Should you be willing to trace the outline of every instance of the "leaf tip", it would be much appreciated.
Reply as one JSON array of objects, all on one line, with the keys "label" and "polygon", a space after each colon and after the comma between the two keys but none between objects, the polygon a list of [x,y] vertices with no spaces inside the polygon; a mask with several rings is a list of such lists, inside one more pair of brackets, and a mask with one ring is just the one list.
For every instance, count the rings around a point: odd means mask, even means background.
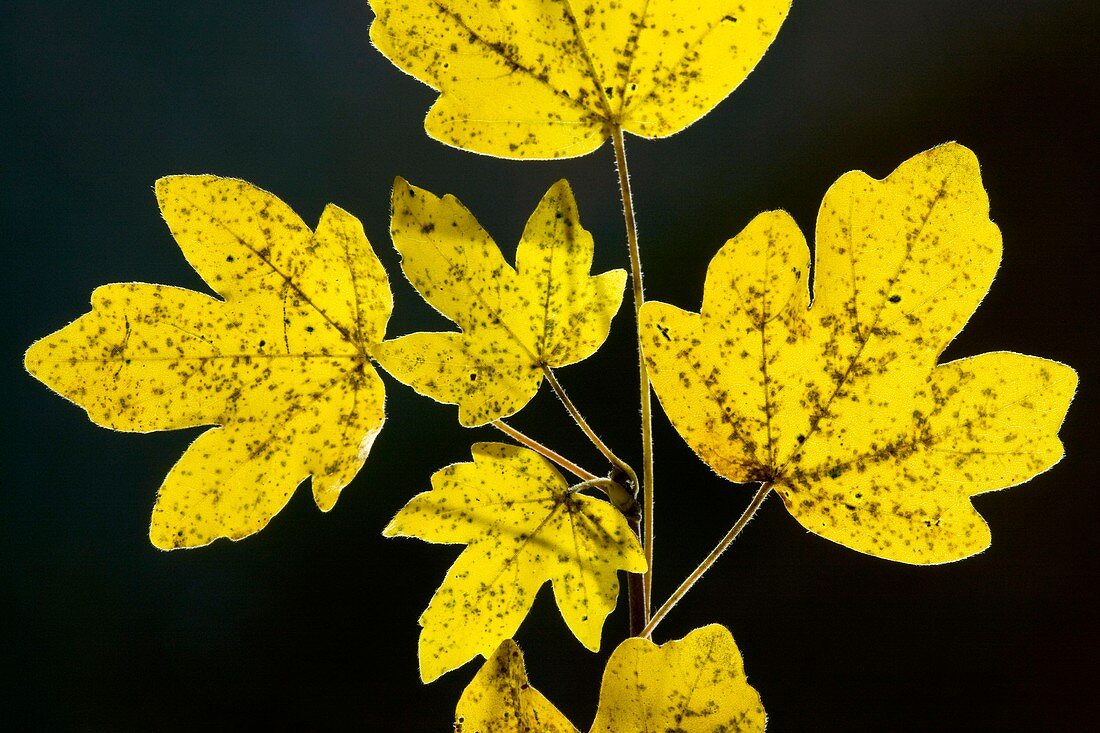
[{"label": "leaf tip", "polygon": [[649,569],[649,565],[640,542],[641,541],[630,545],[622,570],[634,574],[645,574]]},{"label": "leaf tip", "polygon": [[154,190],[159,206],[163,210],[168,200],[177,189],[188,182],[205,177],[186,174],[173,174],[158,178],[154,184]]},{"label": "leaf tip", "polygon": [[977,157],[975,152],[967,146],[955,140],[951,140],[941,144],[937,145],[922,154],[926,156],[948,155],[953,157],[972,158],[977,163]]},{"label": "leaf tip", "polygon": [[164,536],[155,532],[151,526],[149,536],[150,542],[153,547],[161,551],[167,552],[178,548],[177,546],[169,542],[167,542]]},{"label": "leaf tip", "polygon": [[50,336],[45,336],[33,342],[25,351],[23,357],[23,366],[28,375],[40,380],[39,373],[43,360],[43,353],[47,348],[47,342]]},{"label": "leaf tip", "polygon": [[580,632],[574,631],[578,639],[585,648],[594,653],[599,653],[602,641],[602,633],[603,623],[594,624],[591,631]]},{"label": "leaf tip", "polygon": [[[436,656],[426,651],[423,647],[423,642],[421,642],[419,653],[419,674],[422,683],[426,685],[432,683],[448,671],[457,668],[457,666],[449,667]],[[420,638],[423,639],[423,633]]]},{"label": "leaf tip", "polygon": [[319,224],[317,229],[321,229],[322,223],[330,223],[341,220],[353,222],[361,225],[358,218],[337,204],[331,202],[326,204],[319,219]]},{"label": "leaf tip", "polygon": [[[466,402],[458,404],[459,410],[458,421],[461,426],[467,428],[476,428],[484,426],[496,419],[501,419],[509,417],[519,410],[512,410],[502,414],[496,415],[488,414],[483,410],[475,410],[468,406]],[[541,384],[541,378],[538,383]]]},{"label": "leaf tip", "polygon": [[382,536],[386,538],[393,538],[401,535],[401,532],[399,528],[398,515],[393,518],[382,530]]},{"label": "leaf tip", "polygon": [[407,180],[400,176],[395,176],[392,189],[392,200],[396,201],[401,198],[405,198],[413,195],[413,188]]},{"label": "leaf tip", "polygon": [[561,178],[554,183],[547,192],[550,194],[561,197],[571,202],[575,202],[575,198],[569,181],[565,178]]},{"label": "leaf tip", "polygon": [[[903,171],[915,169],[919,171],[921,166],[925,166],[929,169],[938,169],[946,172],[945,175],[950,178],[957,178],[961,173],[964,178],[976,181],[976,187],[981,188],[981,165],[975,152],[970,148],[956,141],[948,141],[922,152],[903,162],[891,176],[892,177]],[[988,211],[988,200],[984,208]]]},{"label": "leaf tip", "polygon": [[326,513],[332,510],[336,504],[342,492],[342,487],[325,486],[316,481],[316,477],[314,477],[313,496],[315,504],[322,513]]},{"label": "leaf tip", "polygon": [[163,522],[159,521],[160,517],[158,512],[155,508],[149,528],[148,534],[150,542],[156,549],[167,552],[187,547],[183,530],[179,529],[174,531],[172,527]]},{"label": "leaf tip", "polygon": [[175,182],[177,180],[182,177],[179,175],[169,175],[158,178],[154,183],[154,191],[158,199],[165,195]]}]

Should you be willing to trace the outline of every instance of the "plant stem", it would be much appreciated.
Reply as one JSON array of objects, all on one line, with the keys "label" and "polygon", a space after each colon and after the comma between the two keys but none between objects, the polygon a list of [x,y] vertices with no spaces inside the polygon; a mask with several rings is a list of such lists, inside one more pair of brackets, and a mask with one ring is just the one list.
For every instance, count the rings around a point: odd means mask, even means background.
[{"label": "plant stem", "polygon": [[[649,622],[649,611],[650,607],[645,588],[644,575],[636,573],[628,573],[626,577],[627,581],[629,624],[629,636],[638,637],[643,635],[643,631]],[[628,524],[634,533],[641,536],[641,521],[639,515],[627,516]]]},{"label": "plant stem", "polygon": [[550,368],[544,365],[543,370],[547,381],[558,398],[582,431],[605,458],[615,467],[627,474],[633,485],[634,490],[638,489],[637,476],[633,468],[614,453],[588,424]]},{"label": "plant stem", "polygon": [[648,375],[641,350],[640,329],[640,312],[644,299],[643,278],[634,209],[622,129],[617,123],[611,130],[624,214],[624,219],[631,266],[636,329],[639,351],[640,399],[643,460],[642,471],[643,483],[641,488],[644,506],[643,511],[644,531],[641,535],[648,569],[644,575],[645,603],[647,617],[651,606],[653,569],[654,523],[654,485],[651,392]]},{"label": "plant stem", "polygon": [[[543,370],[549,384],[576,423],[597,448],[609,461],[615,470],[613,473],[614,479],[607,479],[607,496],[628,518],[637,515],[640,509],[635,496],[638,485],[637,475],[631,466],[617,457],[588,424],[574,404],[550,368],[544,365]],[[623,476],[630,485],[629,489],[622,485]]]},{"label": "plant stem", "polygon": [[526,435],[502,420],[494,420],[491,424],[499,430],[523,445],[537,452],[585,481],[595,481],[600,479],[597,475],[580,467],[549,448]]},{"label": "plant stem", "polygon": [[616,483],[610,478],[594,478],[596,479],[586,480],[569,488],[567,493],[575,493],[583,491],[590,488],[595,488],[606,494],[611,486]]},{"label": "plant stem", "polygon": [[700,564],[683,582],[670,597],[654,614],[640,634],[643,638],[648,638],[661,621],[715,562],[737,537],[755,514],[774,486],[771,482],[765,482],[758,489],[748,506],[730,530]]}]

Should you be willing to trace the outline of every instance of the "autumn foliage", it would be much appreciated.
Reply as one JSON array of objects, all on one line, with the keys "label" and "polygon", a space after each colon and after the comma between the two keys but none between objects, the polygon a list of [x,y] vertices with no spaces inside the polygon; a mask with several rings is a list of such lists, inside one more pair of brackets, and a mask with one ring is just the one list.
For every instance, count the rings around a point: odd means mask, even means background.
[{"label": "autumn foliage", "polygon": [[[800,226],[784,211],[763,212],[719,249],[709,266],[699,310],[635,299],[644,420],[651,386],[673,427],[702,460],[728,482],[757,485],[755,499],[734,529],[669,602],[654,612],[649,592],[653,536],[639,530],[639,504],[652,514],[652,470],[633,472],[592,432],[553,376],[555,370],[590,357],[607,339],[627,287],[626,270],[592,274],[594,245],[566,180],[553,185],[531,214],[512,261],[457,198],[394,182],[390,233],[409,283],[458,330],[387,335],[393,303],[387,276],[356,217],[330,204],[313,230],[277,197],[239,179],[173,175],[156,182],[157,202],[174,239],[213,294],[136,282],[95,289],[90,312],[30,347],[27,371],[107,428],[139,432],[208,426],[168,473],[158,492],[149,537],[161,549],[200,547],[221,538],[239,540],[264,528],[308,478],[319,509],[329,511],[363,464],[385,420],[385,394],[375,364],[419,393],[454,406],[463,426],[494,425],[523,444],[478,442],[470,460],[441,468],[392,520],[383,534],[463,546],[420,619],[420,674],[427,683],[481,655],[486,660],[458,701],[455,731],[578,731],[530,682],[514,637],[546,582],[568,630],[586,649],[599,650],[605,620],[618,604],[621,577],[631,583],[630,604],[642,620],[606,664],[593,731],[763,731],[766,717],[729,630],[714,624],[659,646],[648,640],[656,626],[733,539],[771,491],[806,530],[862,553],[921,566],[964,559],[988,547],[991,533],[970,497],[1020,483],[1053,466],[1064,454],[1057,433],[1076,388],[1077,376],[1067,365],[1001,351],[941,363],[940,355],[985,297],[999,265],[1002,245],[973,152],[952,142],[914,156],[883,179],[847,172],[824,194],[811,252]],[[424,123],[429,136],[462,149],[509,158],[556,158],[586,154],[610,139],[625,166],[624,133],[665,138],[698,120],[741,83],[762,57],[789,11],[788,0],[497,3],[486,0],[374,0],[370,38],[387,59],[440,92]],[[613,467],[605,478],[586,471],[501,421],[525,407],[546,380]],[[640,293],[640,261],[625,168],[622,179],[635,292]]]}]

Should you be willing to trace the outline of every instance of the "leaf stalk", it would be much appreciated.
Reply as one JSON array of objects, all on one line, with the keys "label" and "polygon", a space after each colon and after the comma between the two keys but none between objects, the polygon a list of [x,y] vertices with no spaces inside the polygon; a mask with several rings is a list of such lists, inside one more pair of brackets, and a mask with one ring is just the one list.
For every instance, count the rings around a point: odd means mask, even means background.
[{"label": "leaf stalk", "polygon": [[567,459],[555,451],[542,444],[506,423],[500,418],[490,423],[495,427],[519,443],[542,455],[586,482],[600,481],[600,477]]},{"label": "leaf stalk", "polygon": [[553,372],[547,365],[542,366],[546,380],[559,400],[581,430],[603,456],[616,468],[625,473],[635,492],[638,488],[638,477],[633,468],[614,453],[591,427],[575,405]]},{"label": "leaf stalk", "polygon": [[624,220],[631,267],[636,333],[638,339],[641,425],[643,458],[641,491],[643,504],[642,517],[644,524],[640,535],[647,564],[647,570],[644,575],[644,601],[647,619],[651,608],[654,553],[654,486],[651,388],[641,349],[640,330],[640,312],[644,299],[643,277],[635,216],[623,132],[620,124],[613,124],[611,131],[624,215]]},{"label": "leaf stalk", "polygon": [[739,535],[755,514],[773,488],[773,482],[764,482],[757,491],[748,506],[729,531],[699,565],[681,584],[668,599],[655,613],[639,635],[643,638],[649,638],[656,627],[703,575],[718,559]]},{"label": "leaf stalk", "polygon": [[[633,573],[627,573],[626,577],[627,585],[629,624],[629,636],[634,637],[639,637],[649,622],[649,606],[645,589],[643,574]],[[637,513],[632,516],[627,516],[628,525],[636,535],[641,536],[641,519]]]}]

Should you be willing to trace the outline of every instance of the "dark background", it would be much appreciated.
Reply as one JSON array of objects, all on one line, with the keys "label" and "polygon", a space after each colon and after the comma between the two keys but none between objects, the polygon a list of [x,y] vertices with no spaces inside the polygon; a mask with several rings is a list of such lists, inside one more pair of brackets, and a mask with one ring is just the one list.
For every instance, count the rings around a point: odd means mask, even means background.
[{"label": "dark background", "polygon": [[[433,191],[459,194],[511,256],[526,217],[553,180],[569,177],[598,246],[597,268],[627,266],[610,148],[584,158],[551,164],[502,161],[456,151],[427,139],[420,123],[435,93],[390,66],[367,42],[370,12],[361,1],[11,2],[0,9],[0,87],[4,92],[0,234],[5,276],[0,382],[5,389],[0,530],[3,642],[0,711],[12,730],[166,730],[281,728],[445,731],[474,663],[423,687],[416,673],[416,620],[459,548],[381,539],[384,523],[441,465],[468,458],[469,443],[499,436],[458,427],[454,409],[420,398],[387,377],[389,419],[365,468],[329,516],[318,513],[305,490],[257,537],[190,552],[160,553],[147,543],[146,528],[158,483],[198,430],[141,436],[105,432],[22,372],[25,346],[84,312],[96,284],[135,280],[202,288],[159,218],[150,186],[161,174],[210,172],[247,179],[279,195],[312,223],[329,200],[358,215],[392,276],[398,307],[389,334],[446,327],[401,278],[387,235],[389,187],[397,173]],[[628,140],[650,296],[696,309],[706,263],[719,245],[763,209],[786,207],[809,232],[826,186],[852,167],[882,176],[913,154],[953,138],[977,151],[1005,243],[1004,263],[991,292],[947,358],[1003,349],[1055,358],[1079,368],[1083,384],[1063,431],[1069,457],[1027,485],[976,499],[993,532],[993,548],[966,562],[920,569],[868,558],[808,534],[772,498],[735,546],[659,629],[659,642],[714,620],[732,629],[776,731],[1076,731],[1098,725],[1098,591],[1096,450],[1096,207],[1097,3],[1092,0],[800,1],[759,68],[736,94],[692,128],[666,141]],[[699,463],[659,414],[657,421],[657,597],[662,600],[726,530],[748,499],[748,490],[725,483]],[[545,592],[519,633],[534,683],[585,730],[593,714],[603,660],[625,632],[622,607],[609,619],[599,659],[574,642]],[[636,460],[636,398],[627,308],[604,350],[559,376],[610,444]],[[588,465],[600,462],[545,393],[515,423]]]}]

